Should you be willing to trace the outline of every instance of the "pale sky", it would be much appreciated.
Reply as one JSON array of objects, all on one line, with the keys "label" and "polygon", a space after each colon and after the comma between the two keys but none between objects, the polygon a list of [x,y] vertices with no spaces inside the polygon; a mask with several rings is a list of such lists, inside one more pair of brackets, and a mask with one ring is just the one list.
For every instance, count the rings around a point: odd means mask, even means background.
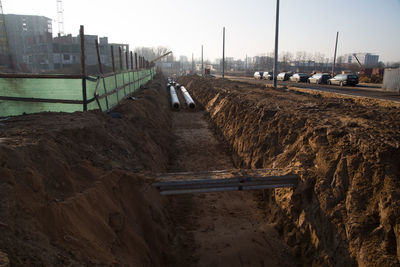
[{"label": "pale sky", "polygon": [[[226,27],[226,57],[243,58],[272,52],[274,45],[274,33],[276,0],[202,0],[198,1],[180,0],[108,0],[63,0],[65,33],[72,33],[75,37],[79,31],[79,25],[85,25],[85,33],[109,37],[109,41],[129,43],[131,47],[142,46],[167,46],[173,51],[175,56],[185,55],[191,58],[192,53],[199,59],[202,43],[204,46],[204,58],[211,60],[222,57],[222,26]],[[400,61],[400,0],[280,0],[280,29],[279,52],[287,51],[295,54],[298,50],[310,53],[319,52],[332,59],[336,32],[339,31],[338,55],[356,52],[369,52],[379,54],[381,61]],[[41,15],[54,19],[53,32],[58,33],[56,0],[2,0],[4,13],[35,15]]]}]

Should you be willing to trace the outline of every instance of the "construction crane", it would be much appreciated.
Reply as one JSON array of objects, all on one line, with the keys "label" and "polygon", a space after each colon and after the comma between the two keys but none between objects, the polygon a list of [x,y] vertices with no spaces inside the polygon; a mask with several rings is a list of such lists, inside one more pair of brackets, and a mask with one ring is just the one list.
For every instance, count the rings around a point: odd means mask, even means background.
[{"label": "construction crane", "polygon": [[64,20],[63,11],[64,13],[63,7],[62,0],[56,0],[57,2],[57,12],[58,30],[59,30],[58,34],[59,36],[63,36],[64,34]]},{"label": "construction crane", "polygon": [[1,0],[0,1],[0,57],[4,63],[5,61],[6,63],[10,69],[15,70],[14,66],[11,53],[10,48],[8,37],[3,9],[2,3]]}]

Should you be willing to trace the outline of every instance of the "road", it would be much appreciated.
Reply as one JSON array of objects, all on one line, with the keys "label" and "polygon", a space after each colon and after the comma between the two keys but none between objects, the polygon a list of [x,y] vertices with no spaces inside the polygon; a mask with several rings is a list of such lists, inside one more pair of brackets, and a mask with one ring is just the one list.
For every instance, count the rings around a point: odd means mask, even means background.
[{"label": "road", "polygon": [[[279,81],[278,83],[279,85],[290,86],[309,89],[314,90],[318,90],[327,92],[344,94],[349,95],[366,97],[378,99],[395,101],[396,102],[400,102],[400,93],[382,91],[381,87],[370,85],[358,85],[354,87],[352,86],[345,86],[341,87],[333,85],[327,85],[304,83],[296,83],[288,81]],[[274,82],[267,80],[256,80],[251,77],[249,77],[224,76],[228,79],[237,81],[248,82],[258,84],[271,84]]]}]

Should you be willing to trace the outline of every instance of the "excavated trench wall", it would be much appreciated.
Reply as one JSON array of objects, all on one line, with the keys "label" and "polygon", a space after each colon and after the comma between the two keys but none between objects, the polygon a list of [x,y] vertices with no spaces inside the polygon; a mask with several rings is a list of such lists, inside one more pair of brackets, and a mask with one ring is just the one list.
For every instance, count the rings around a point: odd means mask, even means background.
[{"label": "excavated trench wall", "polygon": [[399,142],[400,138],[399,112],[398,108],[380,106],[375,104],[367,106],[353,99],[325,98],[321,96],[279,91],[242,83],[193,77],[184,77],[179,82],[187,87],[196,100],[202,104],[209,114],[210,120],[223,139],[230,145],[237,166],[247,168],[291,168],[298,171],[301,180],[295,189],[277,189],[267,192],[267,197],[260,204],[265,206],[265,211],[289,245],[295,248],[304,265],[331,266],[392,266],[399,265],[400,251],[400,198],[399,194],[400,158]]}]

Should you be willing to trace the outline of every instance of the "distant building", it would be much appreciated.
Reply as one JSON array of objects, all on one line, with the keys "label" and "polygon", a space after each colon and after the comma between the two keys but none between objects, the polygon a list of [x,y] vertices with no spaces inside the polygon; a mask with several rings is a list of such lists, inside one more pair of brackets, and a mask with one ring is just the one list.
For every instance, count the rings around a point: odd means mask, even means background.
[{"label": "distant building", "polygon": [[[40,72],[47,71],[51,71],[63,68],[69,65],[80,64],[80,36],[73,37],[71,34],[53,38],[52,33],[52,20],[44,16],[5,14],[5,19],[9,42],[14,61],[18,67],[24,71]],[[122,47],[122,57],[123,67],[125,70],[125,52],[129,51],[129,44],[114,44],[108,43],[108,38],[104,37],[100,38],[96,35],[85,35],[84,39],[85,45],[85,59],[87,65],[97,65],[98,63],[95,41],[99,39],[99,48],[102,64],[108,66],[112,66],[111,53],[111,46],[113,46],[115,60],[115,64],[117,71],[120,67],[119,54],[119,47]]]},{"label": "distant building", "polygon": [[345,58],[345,63],[351,64],[354,63],[358,64],[357,59],[354,57],[356,56],[362,65],[366,68],[372,68],[377,66],[379,62],[379,55],[375,55],[370,53],[354,53],[352,54],[348,54],[344,56]]},{"label": "distant building", "polygon": [[181,63],[185,63],[188,62],[188,57],[186,56],[180,56],[180,61]]},{"label": "distant building", "polygon": [[13,56],[13,60],[18,64],[30,64],[36,67],[35,68],[48,70],[54,68],[51,54],[52,48],[51,44],[52,42],[52,22],[49,18],[41,16],[26,15],[6,14],[5,17],[5,21],[11,53]]}]

